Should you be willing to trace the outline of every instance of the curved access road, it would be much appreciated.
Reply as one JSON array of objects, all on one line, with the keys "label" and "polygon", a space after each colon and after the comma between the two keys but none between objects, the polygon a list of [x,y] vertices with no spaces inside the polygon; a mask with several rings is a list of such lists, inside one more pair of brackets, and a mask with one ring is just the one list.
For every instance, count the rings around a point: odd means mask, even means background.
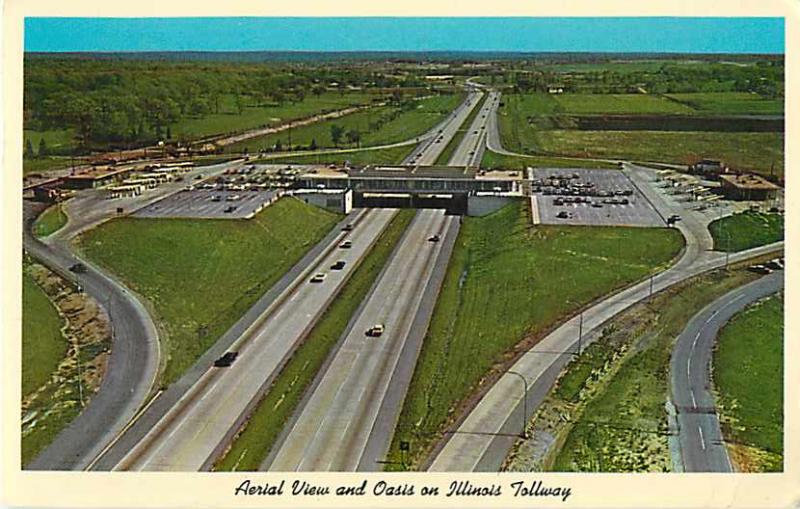
[{"label": "curved access road", "polygon": [[[130,213],[181,189],[185,184],[173,181],[137,197],[114,200],[106,200],[102,190],[85,190],[63,204],[69,220],[63,228],[44,240],[37,239],[30,230],[36,215],[36,204],[26,201],[24,205],[23,246],[30,255],[64,278],[80,285],[108,314],[112,329],[111,353],[103,380],[98,391],[78,417],[55,438],[26,468],[36,470],[85,470],[97,455],[118,436],[151,394],[158,370],[160,354],[157,328],[145,307],[138,297],[100,268],[80,258],[71,248],[72,240],[82,232],[92,228],[116,216],[117,206]],[[218,174],[241,163],[232,162],[224,164],[193,169],[185,178],[190,179],[201,173],[207,176]],[[69,271],[69,267],[80,262],[88,268],[86,273],[76,274]]]},{"label": "curved access road", "polygon": [[711,389],[712,385],[710,367],[713,347],[720,329],[736,314],[755,301],[780,291],[784,284],[784,271],[777,271],[736,289],[711,303],[693,317],[678,338],[671,359],[671,392],[677,415],[681,461],[685,472],[729,472],[733,471],[721,433],[720,426]]}]

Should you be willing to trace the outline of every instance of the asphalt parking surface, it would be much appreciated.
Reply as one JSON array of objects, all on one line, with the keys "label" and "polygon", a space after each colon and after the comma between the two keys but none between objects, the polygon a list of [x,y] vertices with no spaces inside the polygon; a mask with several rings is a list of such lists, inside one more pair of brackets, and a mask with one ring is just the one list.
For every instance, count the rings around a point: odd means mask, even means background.
[{"label": "asphalt parking surface", "polygon": [[[544,179],[553,176],[569,178],[575,174],[579,177],[570,179],[572,183],[594,184],[596,191],[632,191],[631,195],[610,197],[590,196],[576,197],[572,196],[546,195],[540,191],[535,194],[542,224],[657,227],[666,225],[654,208],[624,173],[618,170],[535,168],[533,178]],[[578,198],[586,201],[578,203],[566,203],[571,198]],[[620,201],[626,198],[627,204],[607,203],[614,200]],[[555,201],[560,198],[566,201],[561,205],[556,205]],[[558,217],[558,213],[567,212],[568,217]]]},{"label": "asphalt parking surface", "polygon": [[[193,190],[183,190],[148,206],[136,212],[134,217],[159,218],[219,218],[238,219],[245,218],[257,212],[274,201],[278,196],[278,192],[265,190],[255,191],[250,190],[236,191],[209,189],[197,189]],[[230,207],[236,208],[229,212],[224,212]],[[214,201],[214,197],[219,197],[219,201]]]}]

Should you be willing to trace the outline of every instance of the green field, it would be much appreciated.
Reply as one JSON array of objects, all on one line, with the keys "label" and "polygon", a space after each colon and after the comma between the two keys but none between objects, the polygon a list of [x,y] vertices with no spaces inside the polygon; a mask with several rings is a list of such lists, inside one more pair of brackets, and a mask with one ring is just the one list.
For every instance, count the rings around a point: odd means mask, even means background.
[{"label": "green field", "polygon": [[[38,156],[60,154],[69,154],[74,145],[75,129],[65,129],[42,131],[26,130],[23,130],[23,147],[26,147],[30,139],[34,153]],[[47,154],[39,154],[40,143],[43,138],[47,149]]]},{"label": "green field", "polygon": [[784,308],[782,294],[755,304],[735,316],[721,331],[713,362],[713,373],[726,441],[733,444],[741,444],[758,449],[764,454],[750,455],[746,471],[782,471],[783,447],[783,351],[784,333],[783,318]]},{"label": "green field", "polygon": [[310,95],[305,97],[303,101],[259,106],[248,105],[239,113],[231,96],[226,96],[220,113],[207,115],[197,118],[187,118],[171,125],[172,138],[194,138],[231,132],[238,132],[265,126],[272,126],[322,113],[343,109],[353,106],[368,104],[379,96],[358,92],[350,92],[342,94],[337,92],[326,92],[318,96]]},{"label": "green field", "polygon": [[349,321],[373,285],[399,239],[415,215],[415,210],[405,209],[396,215],[337,297],[283,369],[258,406],[244,429],[214,469],[220,471],[255,471],[267,456],[277,437],[292,414],[308,386],[343,333]]},{"label": "green field", "polygon": [[580,114],[693,114],[693,109],[685,105],[668,100],[662,97],[646,94],[582,94],[567,93],[554,96],[558,105],[557,112]]},{"label": "green field", "polygon": [[619,169],[618,165],[610,162],[587,159],[576,159],[552,157],[540,156],[510,156],[485,150],[480,166],[485,169],[508,169],[523,170],[528,167],[580,168]]},{"label": "green field", "polygon": [[604,158],[680,163],[690,164],[704,158],[719,159],[734,168],[768,174],[774,162],[776,175],[782,178],[784,171],[784,133],[675,132],[653,131],[597,131],[551,130],[537,132],[532,143],[544,155]]},{"label": "green field", "polygon": [[66,157],[50,156],[50,157],[30,159],[24,158],[22,161],[22,166],[23,176],[34,173],[45,173],[52,170],[62,169],[70,166],[71,162],[70,158]]},{"label": "green field", "polygon": [[37,285],[32,276],[23,270],[22,307],[22,395],[25,397],[46,383],[64,357],[67,349],[67,343],[61,331],[64,321],[58,313],[55,307],[43,290]]},{"label": "green field", "polygon": [[263,158],[262,161],[266,163],[320,164],[343,164],[347,161],[355,165],[378,164],[393,165],[401,163],[413,150],[416,145],[410,144],[395,147],[371,150],[357,150],[348,152],[334,153],[309,154],[305,155],[285,156],[277,158]]},{"label": "green field", "polygon": [[488,95],[484,94],[464,121],[438,157],[434,164],[439,165],[447,165],[456,149],[461,143],[465,135],[470,129],[475,118],[476,118],[488,97]]},{"label": "green field", "polygon": [[325,236],[337,221],[338,215],[303,203],[293,198],[283,198],[250,220],[214,220],[122,218],[110,221],[82,235],[79,241],[80,248],[90,258],[119,276],[126,285],[147,299],[161,326],[162,356],[166,364],[163,375],[164,384],[172,383],[190,366],[310,248]]},{"label": "green field", "polygon": [[55,204],[48,208],[39,215],[34,223],[33,228],[34,235],[38,237],[46,237],[54,233],[64,226],[68,219],[60,204]]},{"label": "green field", "polygon": [[[430,97],[410,102],[410,106],[408,110],[397,106],[381,106],[354,113],[335,119],[327,120],[296,128],[291,130],[291,145],[307,148],[314,142],[318,148],[351,147],[389,144],[404,141],[420,135],[434,126],[455,108],[463,98],[463,94],[448,94]],[[240,152],[246,148],[250,153],[265,149],[270,150],[279,142],[285,150],[289,145],[289,130],[241,141],[225,148],[229,152]],[[345,132],[337,146],[332,139],[332,126],[340,126]],[[346,133],[352,130],[358,131],[361,141],[354,143],[347,140]]]},{"label": "green field", "polygon": [[388,459],[399,459],[398,443],[405,440],[411,443],[411,468],[416,468],[446,427],[465,409],[459,407],[487,375],[498,372],[499,365],[513,357],[515,347],[528,337],[528,347],[551,327],[594,300],[669,264],[682,248],[683,242],[679,232],[669,229],[530,226],[529,210],[525,202],[519,201],[483,218],[465,217],[447,272],[446,278],[404,404]]},{"label": "green field", "polygon": [[720,270],[688,281],[657,296],[651,304],[641,303],[606,324],[603,337],[591,345],[580,359],[570,364],[559,380],[557,388],[545,404],[557,407],[565,402],[572,404],[572,414],[566,417],[559,443],[562,447],[554,452],[549,469],[560,472],[658,472],[671,470],[665,402],[669,392],[669,364],[674,341],[696,311],[730,290],[755,278],[754,274],[741,270],[727,272]]},{"label": "green field", "polygon": [[714,250],[736,252],[784,240],[784,219],[781,214],[744,211],[709,223],[709,230],[714,240]]},{"label": "green field", "polygon": [[746,114],[779,115],[784,113],[784,103],[782,99],[765,99],[757,94],[742,92],[711,92],[707,93],[666,94],[666,97],[673,99],[703,113],[724,114],[732,114],[741,115]]}]

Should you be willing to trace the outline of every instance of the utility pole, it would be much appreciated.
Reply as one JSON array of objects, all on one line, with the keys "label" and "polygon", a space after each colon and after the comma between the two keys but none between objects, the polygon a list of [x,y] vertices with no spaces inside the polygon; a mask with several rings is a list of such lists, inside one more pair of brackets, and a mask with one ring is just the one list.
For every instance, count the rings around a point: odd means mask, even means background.
[{"label": "utility pole", "polygon": [[578,345],[577,356],[580,356],[582,351],[582,340],[583,318],[583,311],[581,311],[579,318],[579,324]]},{"label": "utility pole", "polygon": [[523,408],[522,427],[520,435],[521,438],[528,439],[527,426],[528,413],[527,404],[528,384],[526,378],[521,374],[517,372],[512,370],[508,370],[507,373],[515,375],[521,379],[523,383],[524,387],[524,391],[522,399],[523,401]]},{"label": "utility pole", "polygon": [[654,281],[654,274],[651,274],[650,276],[649,295],[648,300],[652,300]]}]

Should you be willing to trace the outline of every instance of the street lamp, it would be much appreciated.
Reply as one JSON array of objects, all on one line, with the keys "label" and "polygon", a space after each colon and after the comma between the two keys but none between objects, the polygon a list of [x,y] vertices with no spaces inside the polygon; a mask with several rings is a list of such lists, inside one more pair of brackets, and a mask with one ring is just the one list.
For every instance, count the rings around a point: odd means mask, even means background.
[{"label": "street lamp", "polygon": [[512,370],[508,370],[507,373],[518,376],[522,380],[524,387],[524,392],[522,397],[523,403],[523,410],[522,427],[520,435],[521,438],[526,439],[528,438],[527,427],[527,417],[528,415],[527,404],[528,384],[526,378],[521,374],[517,372]]}]

